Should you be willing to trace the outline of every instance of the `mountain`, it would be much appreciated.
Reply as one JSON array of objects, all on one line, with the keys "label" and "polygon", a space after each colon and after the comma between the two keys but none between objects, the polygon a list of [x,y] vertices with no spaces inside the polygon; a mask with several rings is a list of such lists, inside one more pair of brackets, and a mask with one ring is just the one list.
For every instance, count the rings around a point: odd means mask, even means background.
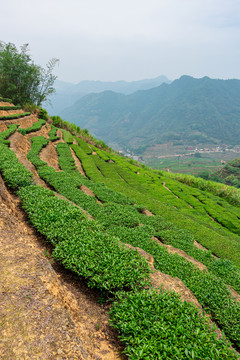
[{"label": "mountain", "polygon": [[79,99],[87,94],[92,93],[97,93],[109,90],[111,91],[118,92],[124,94],[130,94],[135,92],[135,91],[153,88],[158,86],[164,83],[170,83],[169,79],[163,75],[162,75],[155,78],[129,82],[125,81],[108,82],[98,81],[82,81],[77,84],[69,83],[57,80],[55,84],[56,93],[52,96],[51,100],[51,104],[45,104],[44,107],[48,110],[49,114],[54,115],[58,115],[63,109],[72,105]]},{"label": "mountain", "polygon": [[142,145],[149,145],[171,141],[179,141],[189,145],[199,143],[217,144],[221,143],[234,144],[240,143],[240,104],[239,100],[240,88],[240,80],[219,80],[206,77],[198,79],[188,76],[183,76],[169,84],[164,83],[152,89],[139,91],[129,95],[125,95],[108,91],[97,94],[90,94],[82,98],[72,106],[60,112],[61,116],[66,120],[74,123],[83,128],[87,128],[96,136],[101,138],[108,143],[116,143],[123,147],[136,148]]}]

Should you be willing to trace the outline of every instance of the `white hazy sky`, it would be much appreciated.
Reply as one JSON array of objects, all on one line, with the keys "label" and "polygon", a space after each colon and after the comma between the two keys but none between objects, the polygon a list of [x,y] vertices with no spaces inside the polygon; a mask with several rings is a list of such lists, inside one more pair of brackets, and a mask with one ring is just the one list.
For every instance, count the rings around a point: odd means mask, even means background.
[{"label": "white hazy sky", "polygon": [[55,57],[60,59],[60,63],[55,72],[60,80],[76,83],[83,80],[99,80],[108,81],[125,80],[129,81],[155,77],[162,74],[173,80],[185,74],[197,77],[208,76],[214,78],[240,78],[240,0],[40,0],[0,0],[0,41],[11,42],[19,46],[28,42],[32,57],[37,64],[45,65],[49,59]]}]

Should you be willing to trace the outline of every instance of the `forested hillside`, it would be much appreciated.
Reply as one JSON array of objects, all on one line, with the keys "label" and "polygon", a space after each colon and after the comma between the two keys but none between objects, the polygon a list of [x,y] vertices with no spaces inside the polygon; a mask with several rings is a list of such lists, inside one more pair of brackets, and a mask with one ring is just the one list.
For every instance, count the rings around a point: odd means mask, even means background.
[{"label": "forested hillside", "polygon": [[52,98],[50,104],[47,102],[45,106],[49,113],[54,115],[58,114],[67,107],[72,105],[81,98],[86,95],[90,93],[97,93],[105,91],[112,91],[124,94],[130,94],[136,92],[134,91],[149,89],[156,87],[164,83],[171,83],[165,76],[161,75],[156,78],[129,82],[125,81],[106,82],[102,81],[82,81],[77,84],[68,83],[61,81],[57,80],[55,84],[56,92]]},{"label": "forested hillside", "polygon": [[[76,281],[82,281],[101,295],[101,302],[108,302],[109,321],[124,344],[121,350],[130,359],[238,359],[240,346],[240,209],[240,191],[235,188],[201,179],[153,170],[133,161],[120,156],[110,149],[104,151],[102,142],[94,143],[93,138],[76,127],[74,132],[56,127],[59,123],[56,118],[50,119],[44,111],[37,114],[27,114],[12,105],[9,99],[1,99],[0,142],[0,172],[7,186],[17,197],[28,221],[39,237],[48,244],[51,258],[72,274]],[[108,359],[106,353],[98,351],[98,358]],[[79,318],[77,323],[79,329],[86,320]],[[97,324],[94,330],[98,331],[101,324]],[[37,294],[31,293],[32,301]]]},{"label": "forested hillside", "polygon": [[239,116],[240,110],[239,100],[240,80],[214,80],[207,77],[197,79],[187,76],[183,76],[179,79],[174,81],[170,84],[165,84],[149,90],[142,91],[126,96],[112,92],[105,92],[98,94],[90,94],[77,101],[74,105],[61,112],[61,116],[66,120],[74,123],[83,128],[88,128],[93,135],[101,138],[108,143],[118,144],[122,147],[134,149],[147,145],[171,142],[175,141],[185,145],[208,144],[240,144],[240,120]]},{"label": "forested hillside", "polygon": [[240,188],[240,158],[237,158],[227,163],[222,169],[215,173],[211,174],[209,174],[208,178],[211,179],[211,178],[228,185],[233,186]]}]

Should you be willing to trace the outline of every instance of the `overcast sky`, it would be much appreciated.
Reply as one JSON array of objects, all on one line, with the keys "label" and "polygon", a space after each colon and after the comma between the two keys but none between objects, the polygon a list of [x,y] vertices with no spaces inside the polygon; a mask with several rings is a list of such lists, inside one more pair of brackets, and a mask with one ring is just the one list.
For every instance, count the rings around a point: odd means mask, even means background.
[{"label": "overcast sky", "polygon": [[1,0],[0,41],[11,42],[19,46],[28,42],[32,57],[37,64],[45,65],[49,59],[54,57],[60,59],[60,63],[55,72],[60,80],[76,83],[83,80],[99,80],[108,81],[125,80],[129,81],[155,77],[164,74],[171,80],[175,79],[185,74],[199,78],[205,76],[213,78],[240,78],[240,0],[40,0]]}]

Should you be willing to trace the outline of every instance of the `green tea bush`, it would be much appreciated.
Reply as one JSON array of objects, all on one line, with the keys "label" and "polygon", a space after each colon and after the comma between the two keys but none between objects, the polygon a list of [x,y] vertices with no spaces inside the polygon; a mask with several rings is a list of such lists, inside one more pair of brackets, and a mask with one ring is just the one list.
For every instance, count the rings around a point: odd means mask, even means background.
[{"label": "green tea bush", "polygon": [[40,130],[42,127],[42,126],[46,124],[46,121],[42,119],[39,119],[38,122],[33,123],[33,125],[32,126],[25,129],[26,133],[26,134]]},{"label": "green tea bush", "polygon": [[32,174],[27,170],[23,164],[19,163],[19,162],[14,152],[7,147],[7,146],[0,142],[0,170],[8,186],[14,190],[16,190],[22,187],[28,186],[28,185],[32,184]]},{"label": "green tea bush", "polygon": [[85,141],[80,138],[75,138],[78,144],[81,148],[87,155],[91,155],[93,150],[92,149]]},{"label": "green tea bush", "polygon": [[148,279],[150,269],[145,259],[140,256],[137,252],[127,249],[121,244],[117,238],[105,234],[98,225],[91,221],[86,219],[81,210],[70,203],[58,198],[49,190],[36,186],[29,186],[19,190],[18,194],[29,217],[31,222],[37,229],[41,233],[56,246],[53,255],[57,260],[61,261],[64,266],[77,274],[86,278],[90,286],[114,293],[117,290],[141,288],[149,283]]},{"label": "green tea bush", "polygon": [[72,143],[73,145],[73,136],[69,131],[62,129],[61,130],[63,134],[63,138],[66,143],[71,145]]},{"label": "green tea bush", "polygon": [[[21,106],[19,105],[15,106],[0,106],[0,110],[6,110],[4,111],[13,110],[17,110],[21,109]],[[2,101],[1,98],[0,101]]]},{"label": "green tea bush", "polygon": [[237,353],[229,348],[224,338],[217,338],[214,327],[210,326],[209,322],[205,316],[200,316],[198,310],[191,304],[180,301],[179,297],[175,292],[157,291],[152,290],[150,291],[143,290],[136,293],[119,294],[117,300],[110,309],[110,322],[120,333],[120,339],[125,343],[126,347],[124,351],[131,360],[152,359],[185,359],[238,359]]},{"label": "green tea bush", "polygon": [[76,169],[75,161],[74,160],[72,156],[71,151],[67,143],[58,143],[56,147],[57,152],[58,156],[59,165],[61,169],[68,172],[69,171],[75,171]]},{"label": "green tea bush", "polygon": [[235,205],[239,205],[240,203],[240,190],[234,187],[208,180],[205,180],[201,178],[197,178],[193,176],[181,174],[178,174],[168,173],[167,177],[168,176],[178,181],[193,187],[195,187],[201,190],[211,192],[216,195],[224,198],[232,204]]},{"label": "green tea bush", "polygon": [[41,108],[39,110],[39,114],[38,115],[39,119],[42,119],[47,121],[49,116],[48,115],[47,111],[45,109]]},{"label": "green tea bush", "polygon": [[26,113],[14,114],[10,115],[0,116],[0,120],[9,120],[21,118],[27,116],[28,116],[32,113],[28,112],[24,112]]},{"label": "green tea bush", "polygon": [[59,138],[61,137],[57,136],[57,129],[54,125],[50,124],[51,130],[49,132],[49,140],[53,142],[54,141],[61,139]]},{"label": "green tea bush", "polygon": [[38,155],[42,149],[44,147],[48,145],[49,140],[42,136],[36,136],[31,138],[31,148],[27,155],[28,160],[32,162],[33,165],[37,168],[43,165],[46,165],[46,162],[42,161],[39,157]]},{"label": "green tea bush", "polygon": [[5,102],[12,103],[12,99],[6,98],[0,96],[0,100],[1,102]]},{"label": "green tea bush", "polygon": [[[64,171],[58,172],[44,163],[37,164],[37,168],[42,177],[48,179],[55,188],[65,192],[77,200],[79,195],[79,204],[89,209],[98,217],[98,221],[88,220],[80,208],[64,200],[57,198],[53,192],[38,186],[31,185],[32,180],[21,182],[21,171],[19,162],[14,153],[5,146],[0,143],[0,169],[6,181],[12,176],[18,186],[12,188],[19,189],[18,194],[31,222],[42,235],[53,244],[54,248],[53,254],[65,267],[86,278],[90,286],[115,294],[120,290],[139,290],[148,285],[149,274],[150,270],[146,260],[135,251],[127,249],[119,240],[142,248],[154,256],[156,269],[181,278],[197,297],[206,309],[221,326],[227,335],[236,346],[240,346],[240,309],[239,304],[232,299],[229,291],[222,281],[211,275],[196,269],[191,263],[177,255],[170,255],[165,248],[159,246],[151,237],[153,232],[170,229],[171,225],[165,223],[158,227],[155,223],[139,226],[144,215],[138,213],[137,207],[129,205],[125,206],[107,201],[104,205],[97,204],[96,199],[81,192],[78,187],[83,178],[75,170],[70,173]],[[151,329],[151,337],[153,341],[148,341],[153,353],[166,358],[171,353],[181,357],[184,352],[187,358],[200,358],[206,354],[210,354],[217,359],[235,355],[227,347],[226,342],[222,339],[222,348],[219,342],[215,345],[216,337],[207,336],[210,340],[207,352],[204,342],[206,330],[199,325],[196,313],[191,315],[185,308],[181,310],[181,306],[168,307],[168,323],[174,325],[164,338],[173,337],[171,350],[169,344],[165,347],[155,339],[162,336],[162,328],[166,328],[166,321],[158,318],[157,323]],[[155,324],[152,317],[149,323],[145,309],[149,309],[152,316],[159,317],[157,300],[153,296],[150,305],[141,293],[134,293],[142,299],[142,304],[146,301],[148,306],[143,309],[138,302],[139,317],[143,325],[141,329],[135,316],[136,312],[128,306],[128,313],[134,314],[131,325],[133,329],[138,329],[139,333],[134,332],[134,340],[130,341],[130,335],[123,340],[129,342],[131,346],[128,351],[134,355],[136,359],[151,358],[145,347],[146,341],[139,340],[148,335],[144,331],[148,328],[150,323]],[[33,151],[31,155],[35,162],[40,149],[48,140],[40,137],[32,141]],[[121,319],[125,316],[123,311],[121,317],[114,322],[124,332],[127,328],[126,324],[120,327]],[[173,316],[176,314],[173,309],[178,309],[182,315]],[[166,308],[170,303],[169,296],[164,299],[169,301],[165,304]],[[15,174],[15,167],[18,168],[18,180]],[[200,333],[202,334],[198,340],[193,337]],[[180,332],[184,332],[187,336],[183,339]],[[188,322],[189,334],[186,329],[186,319]],[[176,327],[176,337],[171,333]],[[32,175],[24,167],[27,175]],[[186,342],[192,344],[186,347]],[[192,241],[189,235],[188,242]],[[220,265],[217,271],[221,272]],[[179,234],[176,230],[175,237]],[[176,321],[179,316],[181,321]],[[140,342],[144,347],[139,346]]]},{"label": "green tea bush", "polygon": [[7,130],[4,131],[0,133],[0,140],[1,142],[5,140],[12,134],[16,131],[19,125],[15,124],[12,124],[7,126]]}]

